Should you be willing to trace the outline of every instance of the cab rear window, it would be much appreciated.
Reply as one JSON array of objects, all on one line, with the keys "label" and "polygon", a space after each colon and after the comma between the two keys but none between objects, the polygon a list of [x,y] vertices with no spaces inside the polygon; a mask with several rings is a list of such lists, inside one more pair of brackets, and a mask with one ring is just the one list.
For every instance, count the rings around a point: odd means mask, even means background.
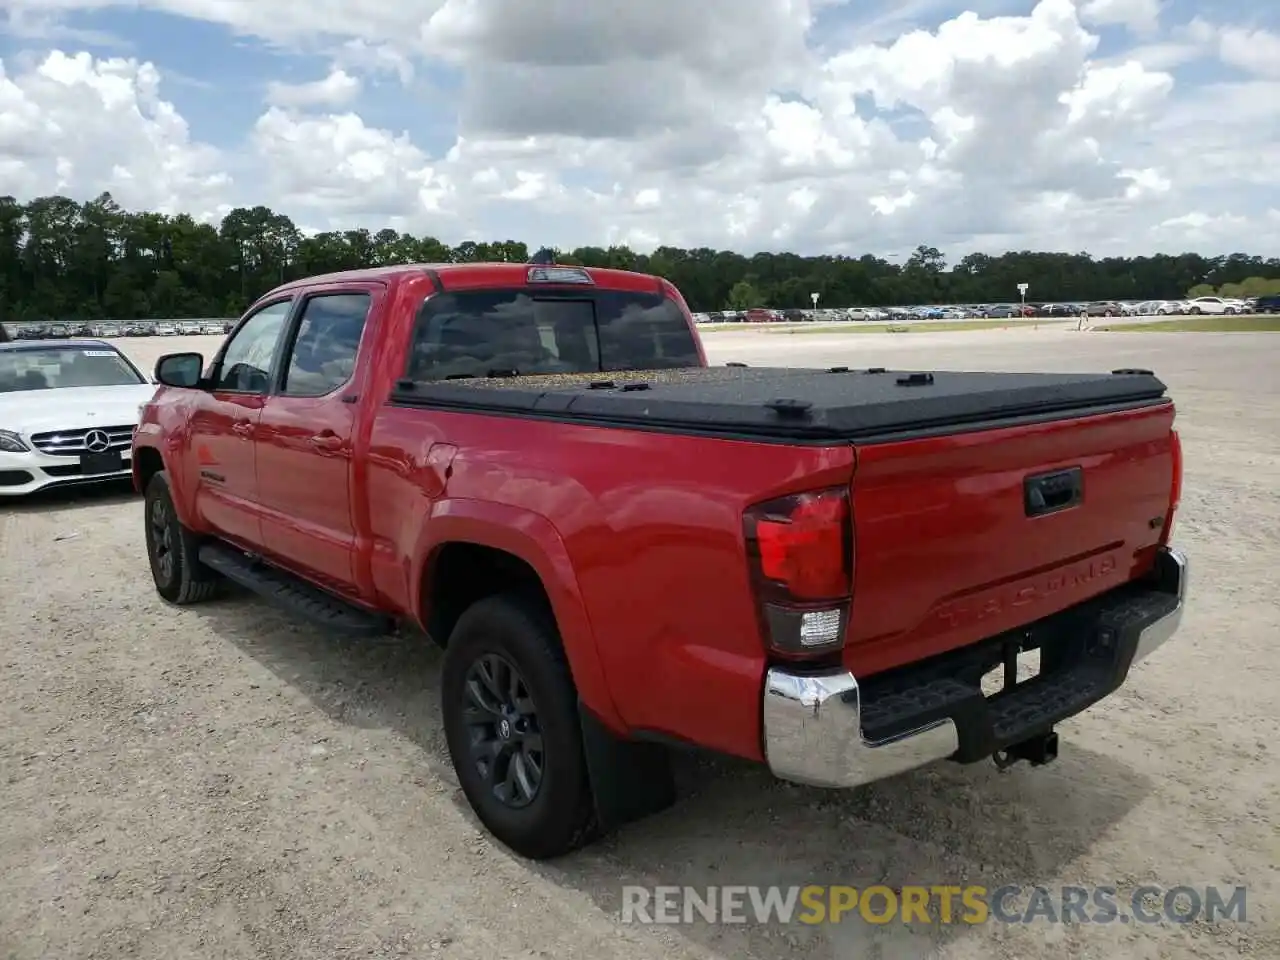
[{"label": "cab rear window", "polygon": [[406,376],[417,381],[546,373],[576,373],[700,366],[696,341],[682,310],[672,301],[660,295],[625,291],[595,290],[560,294],[519,288],[478,290],[439,294],[426,300],[416,321],[414,340]]}]

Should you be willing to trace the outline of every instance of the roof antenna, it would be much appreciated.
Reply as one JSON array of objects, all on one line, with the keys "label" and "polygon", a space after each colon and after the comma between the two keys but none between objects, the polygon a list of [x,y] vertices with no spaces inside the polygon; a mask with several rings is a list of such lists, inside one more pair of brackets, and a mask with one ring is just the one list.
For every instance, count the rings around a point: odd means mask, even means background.
[{"label": "roof antenna", "polygon": [[536,252],[531,258],[529,262],[534,265],[555,265],[555,252],[551,248],[543,247]]}]

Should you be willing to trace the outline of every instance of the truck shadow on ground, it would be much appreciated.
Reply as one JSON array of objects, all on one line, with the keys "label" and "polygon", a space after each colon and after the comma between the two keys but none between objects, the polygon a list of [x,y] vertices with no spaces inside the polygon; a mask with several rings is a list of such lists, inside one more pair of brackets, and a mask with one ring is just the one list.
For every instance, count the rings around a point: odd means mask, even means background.
[{"label": "truck shadow on ground", "polygon": [[[1153,788],[1149,780],[1113,758],[1089,749],[1065,732],[1060,759],[1047,768],[941,765],[851,791],[827,791],[780,783],[754,764],[685,753],[674,757],[681,798],[673,808],[629,826],[582,851],[552,863],[522,865],[531,873],[587,896],[606,917],[623,920],[624,887],[836,884],[857,886],[964,885],[1031,887],[1052,882],[1065,866],[1085,854],[1098,837],[1122,822]],[[454,802],[475,822],[458,788],[439,721],[437,693],[441,652],[423,636],[409,635],[368,642],[323,635],[246,594],[193,609],[218,636],[230,641],[308,699],[333,720],[361,728],[392,729],[422,748],[430,771],[454,789]],[[966,924],[868,923],[855,912],[838,925],[714,924],[698,919],[665,929],[728,958],[827,955],[878,957],[921,956],[964,933]],[[1009,901],[1015,912],[1025,904],[1025,896]]]}]

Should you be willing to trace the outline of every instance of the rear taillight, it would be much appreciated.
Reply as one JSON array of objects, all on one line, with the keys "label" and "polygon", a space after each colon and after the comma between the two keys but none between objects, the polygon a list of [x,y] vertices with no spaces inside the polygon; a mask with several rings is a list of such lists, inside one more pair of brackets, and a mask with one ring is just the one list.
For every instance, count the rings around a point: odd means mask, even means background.
[{"label": "rear taillight", "polygon": [[1179,434],[1175,429],[1171,432],[1172,476],[1170,498],[1170,503],[1162,529],[1159,543],[1163,546],[1170,542],[1173,526],[1180,503],[1183,481],[1183,453]]},{"label": "rear taillight", "polygon": [[802,493],[751,507],[744,515],[744,532],[764,637],[772,651],[787,658],[821,657],[843,647],[851,602],[854,557],[852,518],[848,489],[842,487]]}]

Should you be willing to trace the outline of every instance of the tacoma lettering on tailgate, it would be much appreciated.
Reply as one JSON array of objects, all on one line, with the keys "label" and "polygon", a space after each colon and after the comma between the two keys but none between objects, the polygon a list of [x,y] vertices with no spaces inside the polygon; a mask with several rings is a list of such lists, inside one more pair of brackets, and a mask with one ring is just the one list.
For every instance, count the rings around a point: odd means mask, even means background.
[{"label": "tacoma lettering on tailgate", "polygon": [[961,598],[945,603],[936,609],[934,617],[950,629],[998,616],[1008,610],[1036,605],[1068,591],[1073,592],[1102,580],[1110,578],[1118,568],[1116,556],[1112,553],[1091,558],[1050,572],[996,587],[982,593]]}]

